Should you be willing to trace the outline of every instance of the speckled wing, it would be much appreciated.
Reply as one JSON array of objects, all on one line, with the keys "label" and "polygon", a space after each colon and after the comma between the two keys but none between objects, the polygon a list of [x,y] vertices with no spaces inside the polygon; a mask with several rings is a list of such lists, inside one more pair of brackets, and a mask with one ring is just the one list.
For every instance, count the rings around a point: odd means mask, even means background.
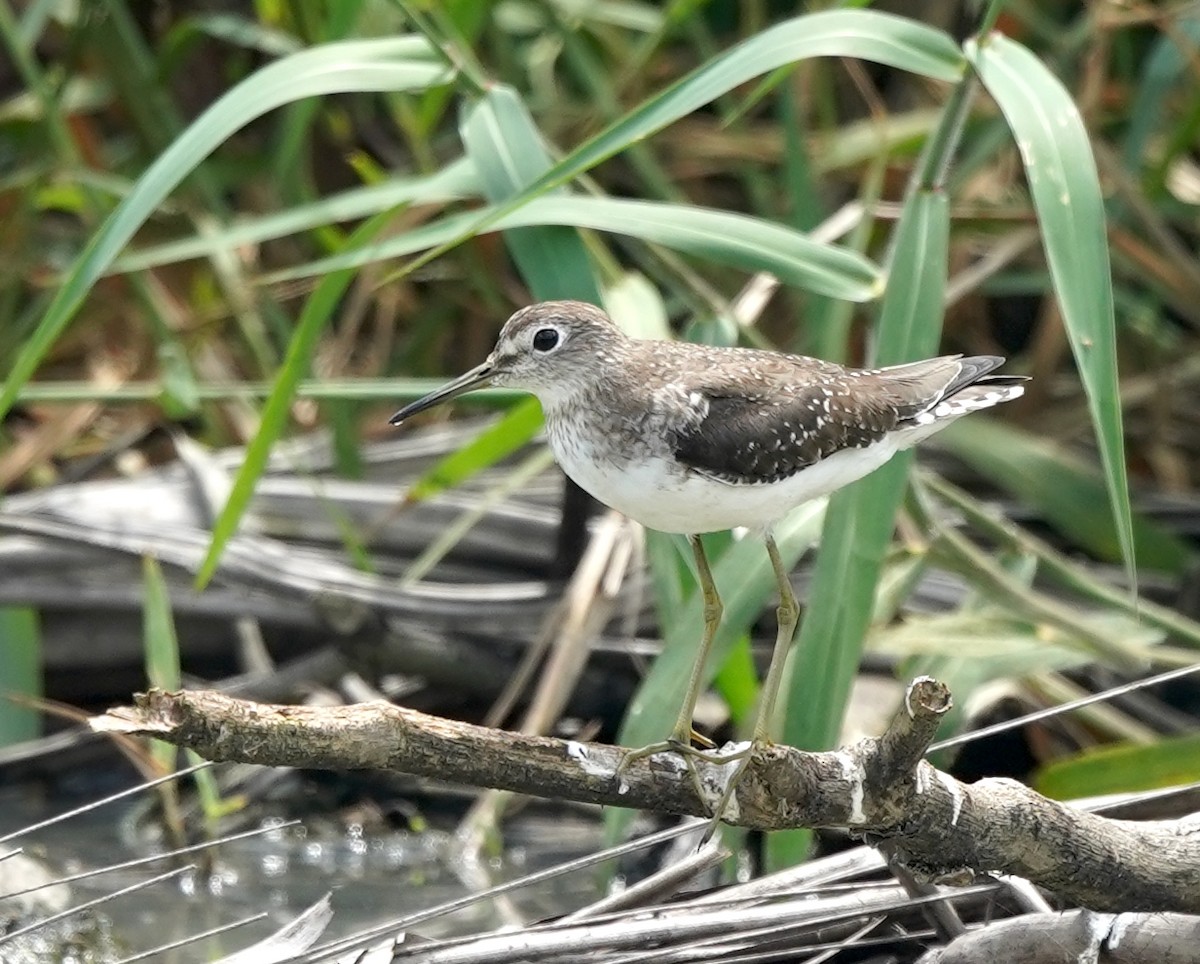
[{"label": "speckled wing", "polygon": [[798,359],[793,368],[754,372],[753,377],[718,372],[690,387],[696,418],[676,427],[671,440],[676,458],[689,469],[732,484],[768,483],[781,480],[841,450],[867,447],[929,410],[940,401],[979,379],[1003,360],[999,359],[946,357],[878,370],[846,369],[809,359]]}]

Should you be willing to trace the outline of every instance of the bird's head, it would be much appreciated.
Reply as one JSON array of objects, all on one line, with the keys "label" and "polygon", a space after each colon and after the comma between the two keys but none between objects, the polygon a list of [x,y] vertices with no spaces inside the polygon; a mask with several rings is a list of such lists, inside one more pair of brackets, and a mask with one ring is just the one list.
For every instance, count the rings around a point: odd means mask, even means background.
[{"label": "bird's head", "polygon": [[551,405],[604,377],[604,370],[618,359],[628,339],[602,310],[590,304],[572,301],[555,301],[533,304],[514,313],[505,324],[492,351],[482,364],[397,412],[389,421],[395,425],[418,413],[464,393],[488,384],[519,389],[535,394],[545,405]]}]

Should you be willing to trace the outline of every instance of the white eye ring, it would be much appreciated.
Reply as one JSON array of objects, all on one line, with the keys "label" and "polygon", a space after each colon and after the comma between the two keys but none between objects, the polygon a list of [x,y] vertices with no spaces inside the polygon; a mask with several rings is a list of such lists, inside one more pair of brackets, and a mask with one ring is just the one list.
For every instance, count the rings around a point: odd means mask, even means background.
[{"label": "white eye ring", "polygon": [[535,351],[541,353],[547,353],[552,351],[560,345],[561,341],[561,334],[558,329],[551,327],[544,327],[535,332],[532,339],[532,346]]}]

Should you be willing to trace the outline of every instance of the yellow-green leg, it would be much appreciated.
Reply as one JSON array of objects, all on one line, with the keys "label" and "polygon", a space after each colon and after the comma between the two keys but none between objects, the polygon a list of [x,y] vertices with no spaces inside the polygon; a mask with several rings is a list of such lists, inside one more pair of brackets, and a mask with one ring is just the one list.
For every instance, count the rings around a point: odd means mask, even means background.
[{"label": "yellow-green leg", "polygon": [[723,607],[702,542],[698,536],[689,535],[688,539],[693,551],[703,603],[704,628],[700,646],[689,679],[685,697],[670,738],[626,753],[618,767],[618,774],[635,761],[660,752],[673,750],[688,756],[697,756],[703,759],[713,759],[712,755],[693,748],[691,742],[693,734],[692,723],[694,712],[704,681],[704,669],[723,614]]},{"label": "yellow-green leg", "polygon": [[780,604],[777,611],[778,631],[767,675],[761,690],[759,707],[752,739],[755,744],[768,744],[772,742],[770,736],[773,720],[775,703],[782,680],[783,672],[799,619],[799,605],[791,585],[789,574],[784,565],[774,538],[768,533],[765,537],[766,546],[776,577],[780,599]]},{"label": "yellow-green leg", "polygon": [[[736,788],[755,747],[772,742],[770,735],[776,701],[786,661],[799,619],[799,606],[774,538],[768,532],[765,542],[777,582],[780,604],[777,611],[778,629],[769,669],[761,690],[759,707],[750,746],[732,753],[707,752],[691,747],[692,719],[704,677],[704,668],[723,613],[723,607],[702,544],[697,536],[689,536],[695,557],[704,606],[705,627],[700,649],[689,680],[684,702],[670,739],[638,749],[628,751],[617,768],[618,777],[626,767],[637,760],[656,753],[673,750],[686,756],[714,763],[727,763],[741,759],[742,763],[728,781],[713,812],[713,821],[704,836],[705,842],[711,836]],[[692,774],[699,796],[704,797],[694,767]]]},{"label": "yellow-green leg", "polygon": [[702,597],[704,626],[701,645],[692,669],[684,699],[672,735],[675,740],[690,745],[695,707],[703,685],[705,668],[713,642],[723,616],[723,607],[700,536],[688,536],[694,555]]},{"label": "yellow-green leg", "polygon": [[702,844],[712,836],[730,800],[755,748],[772,742],[770,735],[773,720],[775,703],[781,683],[783,672],[799,618],[799,605],[792,588],[789,576],[773,538],[768,532],[765,537],[766,546],[776,578],[780,597],[780,604],[777,611],[778,625],[777,635],[767,675],[760,692],[759,706],[750,746],[744,750],[720,757],[724,762],[741,758],[741,764],[728,781],[713,812],[713,818],[702,839]]}]

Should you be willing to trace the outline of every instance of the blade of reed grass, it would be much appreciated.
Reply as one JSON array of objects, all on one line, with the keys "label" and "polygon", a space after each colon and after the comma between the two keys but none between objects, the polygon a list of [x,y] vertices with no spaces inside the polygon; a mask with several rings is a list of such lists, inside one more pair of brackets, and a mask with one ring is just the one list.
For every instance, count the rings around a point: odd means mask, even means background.
[{"label": "blade of reed grass", "polygon": [[[246,449],[246,454],[234,480],[228,499],[214,522],[212,537],[204,559],[196,575],[197,588],[205,586],[215,572],[224,548],[236,532],[259,478],[267,465],[272,447],[283,432],[298,385],[308,373],[312,355],[319,337],[354,277],[354,270],[346,269],[326,274],[305,302],[284,358],[262,411],[258,430]],[[347,240],[347,244],[361,244],[377,234],[389,221],[389,212],[383,212],[364,222]]]},{"label": "blade of reed grass", "polygon": [[[1153,51],[1144,61],[1144,66],[1129,113],[1123,148],[1124,167],[1131,172],[1143,171],[1147,162],[1147,148],[1151,138],[1164,123],[1170,93],[1176,85],[1187,82],[1192,75],[1197,49],[1200,45],[1200,12],[1193,7],[1174,20],[1171,30],[1163,33],[1154,44]],[[1160,169],[1165,166],[1160,159],[1155,165]]]},{"label": "blade of reed grass", "polygon": [[[517,94],[510,88],[497,84],[466,110],[459,128],[469,161],[479,173],[483,194],[494,203],[505,200],[552,163],[535,125]],[[529,227],[505,232],[504,240],[535,300],[574,299],[600,304],[601,296],[585,246],[577,231],[567,227]],[[412,485],[405,498],[406,503],[426,498],[489,467],[529,442],[544,425],[539,403],[528,398],[462,448],[442,459]]]},{"label": "blade of reed grass", "polygon": [[[533,121],[517,93],[505,85],[493,85],[480,100],[466,111],[459,129],[466,151],[479,174],[485,196],[493,203],[501,203],[519,192],[548,168],[552,160]],[[504,241],[536,301],[576,298],[596,304],[601,303],[601,296],[583,240],[573,227],[545,224],[505,231]]]},{"label": "blade of reed grass", "polygon": [[1066,88],[1031,51],[997,33],[966,44],[965,50],[981,81],[1000,107],[1018,145],[1041,231],[1049,268],[1092,417],[1118,542],[1132,585],[1136,586],[1137,561],[1124,452],[1121,404],[1117,375],[1115,320],[1103,194],[1085,125]]},{"label": "blade of reed grass", "polygon": [[26,340],[0,390],[0,418],[9,410],[20,388],[31,376],[78,309],[91,287],[168,194],[214,149],[236,130],[275,107],[306,97],[335,93],[423,88],[446,82],[451,74],[422,40],[405,37],[382,40],[343,42],[305,51],[267,66],[233,88],[206,110],[145,172],[88,243],[71,268],[34,333]]},{"label": "blade of reed grass", "polygon": [[[1114,561],[1121,560],[1121,543],[1101,474],[1082,460],[1063,451],[1061,447],[1015,427],[982,417],[952,425],[940,433],[937,442],[1023,503],[1037,509],[1053,527],[1098,558]],[[1150,569],[1180,575],[1196,560],[1196,553],[1178,537],[1141,515],[1131,516],[1134,543],[1140,564]]]},{"label": "blade of reed grass", "polygon": [[197,45],[209,38],[273,57],[283,57],[300,51],[304,46],[299,39],[285,30],[259,22],[247,16],[230,13],[202,13],[186,16],[170,29],[158,45],[158,64],[164,75],[169,77],[186,63],[186,58]]},{"label": "blade of reed grass", "polygon": [[[831,497],[807,605],[783,685],[784,743],[804,749],[823,750],[835,744],[860,658],[873,607],[876,588],[893,531],[895,514],[904,493],[912,453],[901,453],[870,476]],[[907,200],[893,240],[888,285],[882,303],[874,362],[889,365],[934,353],[940,334],[948,252],[949,201],[938,189],[918,189]],[[771,868],[790,866],[803,860],[811,845],[811,831],[801,830],[770,834],[766,842],[766,861]]]},{"label": "blade of reed grass", "polygon": [[959,81],[965,66],[963,55],[949,35],[912,20],[875,11],[843,10],[801,15],[773,26],[716,57],[646,101],[568,155],[544,175],[519,202],[565,182],[752,79],[800,60],[821,56],[857,58],[883,64],[944,81]]},{"label": "blade of reed grass", "polygon": [[1185,785],[1200,780],[1200,734],[1188,734],[1164,738],[1154,743],[1132,742],[1089,749],[1055,761],[1040,768],[1034,776],[1033,789],[1057,801]]},{"label": "blade of reed grass", "polygon": [[[416,400],[444,383],[444,379],[426,378],[363,378],[304,380],[297,386],[296,394],[303,398],[403,402]],[[151,380],[136,380],[112,386],[101,386],[83,381],[42,381],[25,384],[18,396],[22,401],[58,404],[86,401],[114,404],[152,402],[162,394],[162,382]],[[200,382],[194,387],[199,401],[220,401],[237,398],[260,398],[270,396],[272,383],[256,381],[240,381]],[[489,388],[470,394],[469,399],[480,407],[505,407],[528,396],[516,389]]]},{"label": "blade of reed grass", "polygon": [[544,423],[540,406],[536,399],[525,398],[509,410],[503,418],[493,423],[460,448],[442,458],[416,480],[404,495],[404,504],[411,504],[427,499],[470,478],[482,470],[492,466],[521,448],[535,436]]},{"label": "blade of reed grass", "polygon": [[469,158],[461,158],[426,176],[389,178],[382,183],[362,186],[275,213],[242,220],[232,225],[221,225],[202,236],[187,237],[135,250],[120,257],[105,271],[105,275],[124,273],[205,256],[217,251],[234,249],[340,222],[351,221],[408,204],[443,204],[449,201],[478,196],[480,192],[478,174]]},{"label": "blade of reed grass", "polygon": [[947,34],[908,19],[874,11],[840,10],[801,15],[769,28],[720,55],[649,99],[574,150],[504,205],[463,224],[459,233],[440,242],[437,247],[412,260],[396,273],[396,277],[407,275],[535,199],[752,79],[796,61],[819,56],[854,57],[910,71],[943,81],[958,81],[967,67],[961,51]]},{"label": "blade of reed grass", "polygon": [[[169,691],[180,690],[182,678],[178,643],[168,588],[160,566],[152,556],[143,556],[143,641],[146,676],[151,686]],[[177,837],[182,837],[182,817],[179,809],[178,784],[170,783],[159,789],[165,820]],[[178,750],[171,744],[157,740],[150,740],[150,753],[160,772],[167,773],[176,769]]]},{"label": "blade of reed grass", "polygon": [[182,679],[178,645],[168,587],[158,561],[147,555],[143,560],[144,597],[143,606],[143,632],[145,648],[146,677],[152,686],[166,690],[179,690]]},{"label": "blade of reed grass", "polygon": [[630,336],[636,338],[669,339],[671,335],[668,313],[662,295],[645,275],[635,272],[625,272],[614,282],[604,287],[604,305],[611,318]]},{"label": "blade of reed grass", "polygon": [[[930,472],[922,472],[917,490],[919,497],[927,490],[946,502],[989,541],[1005,551],[1020,553],[1036,560],[1038,574],[1044,581],[1055,584],[1082,599],[1136,618],[1144,624],[1161,629],[1177,641],[1200,649],[1200,623],[1171,607],[1148,600],[1135,600],[1080,562],[1023,528],[994,513],[985,504]],[[1095,504],[1100,504],[1104,485],[1093,469],[1092,484],[1096,492]],[[1135,536],[1145,517],[1134,512]],[[1105,512],[1103,522],[1111,528],[1112,518]],[[1177,548],[1190,552],[1186,544],[1178,543]]]},{"label": "blade of reed grass", "polygon": [[[152,686],[166,690],[179,690],[183,684],[180,652],[168,585],[158,561],[149,555],[143,558],[143,636],[147,679]],[[221,816],[235,811],[241,804],[237,799],[223,800],[213,772],[206,767],[192,770],[191,774],[207,823],[210,836],[217,836],[216,822]],[[161,741],[151,740],[152,755],[165,773],[176,769],[177,748]],[[159,788],[168,821],[182,821],[178,808],[178,783],[170,783]],[[189,750],[185,753],[190,767],[203,762],[197,754]]]},{"label": "blade of reed grass", "polygon": [[41,734],[40,713],[30,702],[9,699],[10,696],[35,699],[42,694],[42,671],[41,638],[37,611],[29,607],[3,606],[0,610],[0,666],[3,670],[0,686],[0,747],[35,738]]},{"label": "blade of reed grass", "polygon": [[[852,301],[867,301],[879,295],[879,269],[862,255],[845,248],[814,241],[802,233],[775,222],[719,210],[655,202],[570,195],[539,197],[510,212],[508,204],[491,206],[486,212],[509,212],[495,218],[487,217],[484,232],[542,225],[564,225],[613,232],[656,243],[692,255],[754,271],[768,271],[788,283]],[[262,279],[265,284],[289,281],[396,257],[437,246],[478,224],[481,212],[477,210],[449,216],[385,241],[269,274]]]}]

